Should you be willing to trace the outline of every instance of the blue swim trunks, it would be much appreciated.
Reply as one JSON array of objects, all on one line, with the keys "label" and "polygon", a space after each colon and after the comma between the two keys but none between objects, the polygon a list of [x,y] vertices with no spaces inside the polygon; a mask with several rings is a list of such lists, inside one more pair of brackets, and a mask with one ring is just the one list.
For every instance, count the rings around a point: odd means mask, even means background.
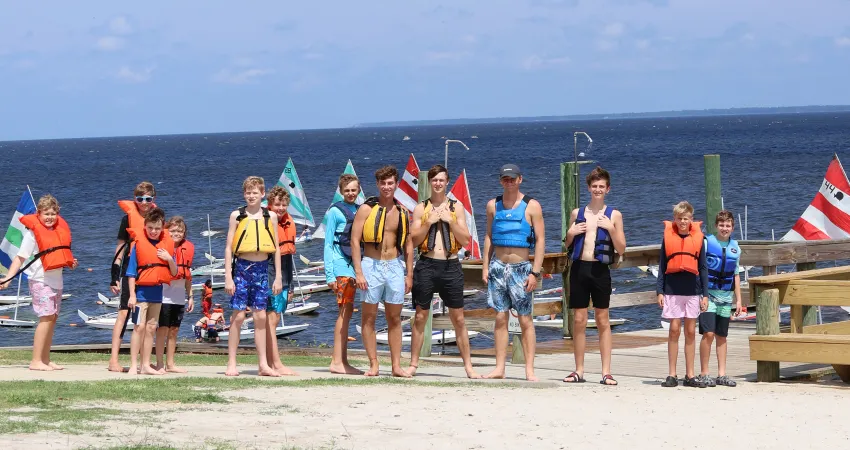
[{"label": "blue swim trunks", "polygon": [[235,291],[230,303],[231,309],[238,310],[245,310],[248,306],[254,310],[265,310],[267,306],[269,290],[268,275],[268,260],[254,262],[240,259],[236,259],[235,264],[235,275],[234,279]]},{"label": "blue swim trunks", "polygon": [[532,299],[532,293],[525,291],[525,284],[533,265],[528,261],[519,263],[507,264],[494,258],[490,263],[488,271],[488,305],[498,312],[506,312],[512,308],[516,310],[518,315],[531,315],[533,310]]},{"label": "blue swim trunks", "polygon": [[405,270],[401,256],[391,260],[380,260],[367,257],[363,257],[361,264],[363,274],[367,281],[368,289],[360,291],[360,301],[370,304],[376,304],[381,301],[387,304],[403,304],[405,292]]},{"label": "blue swim trunks", "polygon": [[283,314],[287,308],[288,297],[290,286],[285,286],[279,295],[274,295],[269,288],[268,295],[268,304],[266,308],[267,312],[274,312],[279,314]]}]

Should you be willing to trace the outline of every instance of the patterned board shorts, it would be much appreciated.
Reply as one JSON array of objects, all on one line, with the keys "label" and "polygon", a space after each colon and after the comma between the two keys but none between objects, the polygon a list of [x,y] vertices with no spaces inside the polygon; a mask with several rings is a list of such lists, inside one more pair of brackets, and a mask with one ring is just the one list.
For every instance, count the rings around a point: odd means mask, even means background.
[{"label": "patterned board shorts", "polygon": [[269,290],[268,275],[268,260],[254,262],[240,259],[236,259],[235,264],[235,276],[233,280],[235,285],[235,292],[231,300],[230,305],[231,309],[245,311],[249,306],[253,310],[259,310],[264,311],[267,306]]},{"label": "patterned board shorts", "polygon": [[349,304],[353,304],[356,292],[357,291],[356,278],[344,276],[338,276],[336,279],[336,288],[334,291],[338,305]]},{"label": "patterned board shorts", "polygon": [[62,289],[54,289],[42,282],[35,281],[31,279],[29,281],[29,287],[32,298],[32,306],[37,317],[44,317],[59,314],[62,293]]},{"label": "patterned board shorts", "polygon": [[519,263],[508,264],[493,258],[488,269],[488,305],[498,312],[506,312],[512,308],[516,310],[518,315],[528,316],[532,314],[533,307],[532,302],[532,293],[525,290],[525,284],[531,272],[532,267],[531,263],[527,261]]}]

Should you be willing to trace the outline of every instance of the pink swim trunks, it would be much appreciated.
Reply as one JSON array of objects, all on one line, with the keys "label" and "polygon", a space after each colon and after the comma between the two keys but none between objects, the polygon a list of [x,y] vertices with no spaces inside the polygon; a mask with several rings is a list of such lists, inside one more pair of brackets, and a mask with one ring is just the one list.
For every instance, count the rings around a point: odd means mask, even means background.
[{"label": "pink swim trunks", "polygon": [[32,298],[32,304],[35,314],[39,317],[51,316],[59,313],[62,294],[62,289],[55,290],[43,282],[29,280],[29,287]]},{"label": "pink swim trunks", "polygon": [[695,319],[699,317],[700,311],[700,296],[696,295],[691,296],[681,295],[668,295],[664,294],[664,304],[662,312],[662,318],[667,319],[677,319],[686,318]]}]

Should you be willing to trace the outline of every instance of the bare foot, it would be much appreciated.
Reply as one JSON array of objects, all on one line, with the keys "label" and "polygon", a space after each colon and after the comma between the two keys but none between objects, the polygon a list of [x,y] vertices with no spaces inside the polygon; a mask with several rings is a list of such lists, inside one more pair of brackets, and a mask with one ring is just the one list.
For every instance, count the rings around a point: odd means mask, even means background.
[{"label": "bare foot", "polygon": [[535,382],[539,381],[539,380],[535,375],[533,372],[527,372],[526,375],[526,380],[530,382]]},{"label": "bare foot", "polygon": [[379,375],[379,368],[375,367],[375,368],[370,367],[370,369],[364,373],[364,375],[370,377],[374,377]]},{"label": "bare foot", "polygon": [[346,361],[343,364],[345,368],[345,373],[348,374],[357,375],[361,375],[365,372],[352,366]]},{"label": "bare foot", "polygon": [[298,374],[292,370],[285,366],[281,364],[282,365],[277,365],[273,368],[279,375],[286,376],[297,376]]},{"label": "bare foot", "polygon": [[504,379],[505,377],[504,369],[494,369],[493,371],[485,376],[483,377],[486,379]]},{"label": "bare foot", "polygon": [[162,375],[165,373],[154,369],[152,367],[148,366],[143,366],[140,372],[141,374],[146,375]]},{"label": "bare foot", "polygon": [[228,365],[226,369],[225,374],[227,376],[239,376],[240,374],[238,370],[235,365],[231,366],[232,365]]},{"label": "bare foot", "polygon": [[110,363],[109,367],[108,365],[108,370],[112,372],[120,372],[118,373],[124,372],[128,372],[129,368],[124,367],[118,364],[114,364]]},{"label": "bare foot", "polygon": [[187,370],[182,368],[175,365],[176,366],[167,367],[165,368],[166,372],[175,373],[185,373],[189,372]]},{"label": "bare foot", "polygon": [[152,364],[150,365],[152,369],[159,371],[160,370],[165,368],[166,367],[162,364],[158,363],[156,365]]},{"label": "bare foot", "polygon": [[29,370],[38,371],[53,371],[54,369],[47,364],[45,364],[41,361],[30,362],[32,363],[29,366]]},{"label": "bare foot", "polygon": [[53,362],[49,362],[48,365],[55,370],[64,370],[64,367]]},{"label": "bare foot", "polygon": [[334,364],[332,363],[329,367],[329,371],[334,374],[362,375],[364,372],[346,363],[338,364]]},{"label": "bare foot", "polygon": [[417,369],[418,369],[418,365],[416,365],[410,364],[406,372],[412,377],[415,376]]},{"label": "bare foot", "polygon": [[278,377],[282,376],[278,373],[273,369],[269,367],[261,367],[258,371],[258,376]]},{"label": "bare foot", "polygon": [[481,375],[474,371],[474,369],[470,367],[470,368],[465,369],[467,374],[468,379],[479,379],[483,378],[482,375]]},{"label": "bare foot", "polygon": [[411,378],[411,375],[407,372],[400,368],[393,368],[392,371],[392,376],[395,377],[407,378]]}]

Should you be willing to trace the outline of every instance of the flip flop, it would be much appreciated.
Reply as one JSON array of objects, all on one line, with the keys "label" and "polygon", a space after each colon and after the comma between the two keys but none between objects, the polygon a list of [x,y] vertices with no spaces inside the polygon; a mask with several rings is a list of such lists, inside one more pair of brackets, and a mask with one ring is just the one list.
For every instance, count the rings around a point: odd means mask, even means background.
[{"label": "flip flop", "polygon": [[[579,375],[575,372],[573,372],[563,379],[563,382],[568,383],[584,383],[586,380]],[[567,380],[571,378],[573,379],[571,380]]]},{"label": "flip flop", "polygon": [[[607,374],[602,377],[600,384],[608,386],[617,386],[618,384],[617,380],[614,379],[611,374]],[[614,384],[611,384],[607,383],[607,380],[610,380],[614,382]]]}]

